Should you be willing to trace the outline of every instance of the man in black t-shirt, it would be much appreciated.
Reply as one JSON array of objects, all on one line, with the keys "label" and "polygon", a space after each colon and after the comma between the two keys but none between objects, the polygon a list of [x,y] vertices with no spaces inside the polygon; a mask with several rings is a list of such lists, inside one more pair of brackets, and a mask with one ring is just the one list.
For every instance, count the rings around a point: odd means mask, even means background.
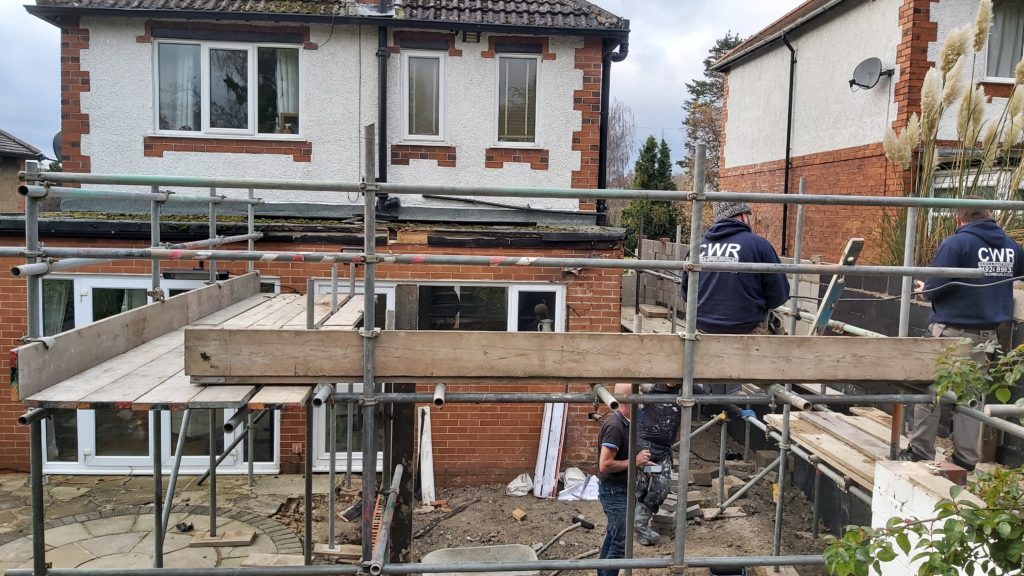
[{"label": "man in black t-shirt", "polygon": [[[600,559],[612,559],[623,558],[627,525],[626,507],[628,476],[629,432],[630,422],[628,418],[629,404],[622,403],[617,411],[606,416],[598,436],[598,474],[600,481],[599,498],[608,520],[605,538],[601,548]],[[636,468],[641,468],[649,462],[650,454],[649,450],[640,450],[636,457]],[[614,395],[629,395],[633,387],[629,384],[615,384]],[[618,576],[619,569],[598,570],[598,576]]]}]

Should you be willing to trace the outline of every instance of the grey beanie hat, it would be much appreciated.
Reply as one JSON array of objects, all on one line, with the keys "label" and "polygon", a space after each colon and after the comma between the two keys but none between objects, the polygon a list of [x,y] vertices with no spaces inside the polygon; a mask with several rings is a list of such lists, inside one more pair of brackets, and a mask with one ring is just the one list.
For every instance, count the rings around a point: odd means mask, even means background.
[{"label": "grey beanie hat", "polygon": [[748,204],[741,202],[720,202],[715,204],[714,209],[714,219],[717,221],[727,218],[732,218],[741,214],[751,214],[752,210]]}]

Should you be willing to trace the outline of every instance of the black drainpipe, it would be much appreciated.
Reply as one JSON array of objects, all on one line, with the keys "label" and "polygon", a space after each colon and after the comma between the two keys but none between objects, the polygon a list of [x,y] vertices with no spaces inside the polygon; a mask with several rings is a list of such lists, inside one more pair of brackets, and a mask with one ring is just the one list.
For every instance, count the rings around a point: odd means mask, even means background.
[{"label": "black drainpipe", "polygon": [[[599,143],[598,188],[603,189],[607,187],[607,153],[610,98],[610,82],[611,64],[621,62],[628,56],[628,40],[603,39],[602,63],[601,112],[600,118]],[[597,225],[606,225],[606,200],[597,199]],[[618,51],[614,51],[617,45]]]},{"label": "black drainpipe", "polygon": [[[377,144],[378,164],[378,172],[377,179],[381,182],[387,182],[388,152],[388,131],[387,126],[388,118],[387,111],[388,101],[387,94],[388,86],[387,79],[388,53],[388,28],[382,25],[378,27],[378,106],[378,140]],[[382,15],[388,10],[388,0],[379,0],[379,10]]]},{"label": "black drainpipe", "polygon": [[[796,63],[796,51],[789,41],[787,35],[783,33],[782,40],[790,52],[789,86],[785,154],[783,194],[790,194],[791,155],[791,145],[793,118],[794,90],[794,83]],[[783,256],[787,255],[788,204],[783,204],[782,210],[781,239],[780,251]]]}]

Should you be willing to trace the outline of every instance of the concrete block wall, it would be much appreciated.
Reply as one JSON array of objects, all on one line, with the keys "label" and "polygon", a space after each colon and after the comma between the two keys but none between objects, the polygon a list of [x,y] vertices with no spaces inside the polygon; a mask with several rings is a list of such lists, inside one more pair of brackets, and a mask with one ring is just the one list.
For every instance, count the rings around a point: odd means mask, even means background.
[{"label": "concrete block wall", "polygon": [[[871,527],[876,528],[884,528],[889,519],[895,517],[925,519],[934,517],[934,507],[939,500],[949,497],[950,489],[954,484],[944,478],[930,474],[924,464],[911,462],[889,461],[878,461],[875,467],[874,488],[872,498],[872,514]],[[883,564],[881,576],[903,576],[916,573],[921,562],[911,562],[909,558],[917,553],[912,549],[910,555],[900,555],[893,561]],[[968,500],[983,505],[980,500],[965,491],[957,498]],[[912,537],[911,541],[912,547],[917,539]]]}]

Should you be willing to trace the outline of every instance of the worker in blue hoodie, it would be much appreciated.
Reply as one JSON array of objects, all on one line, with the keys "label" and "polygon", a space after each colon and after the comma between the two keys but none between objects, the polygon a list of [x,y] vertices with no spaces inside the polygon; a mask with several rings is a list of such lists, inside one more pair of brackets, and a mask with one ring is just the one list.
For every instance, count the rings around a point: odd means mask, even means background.
[{"label": "worker in blue hoodie", "polygon": [[[784,273],[750,273],[701,271],[699,277],[696,327],[703,333],[716,334],[773,334],[769,326],[769,315],[772,310],[786,302],[789,297],[789,284]],[[751,230],[750,216],[753,212],[748,204],[737,202],[715,203],[714,210],[715,222],[704,234],[699,248],[701,263],[780,263],[779,257],[771,243]],[[729,394],[737,392],[741,384],[717,385],[695,387],[697,393]],[[724,407],[732,418],[752,416],[752,412],[739,410],[736,406]],[[684,301],[687,294],[688,275],[682,274],[681,290]]]},{"label": "worker in blue hoodie", "polygon": [[[979,269],[984,270],[985,277],[967,279],[933,278],[915,282],[915,289],[925,301],[931,301],[932,307],[928,336],[967,338],[977,346],[972,356],[977,361],[983,363],[992,358],[976,345],[988,343],[994,351],[998,325],[1012,320],[1013,304],[1012,282],[977,287],[949,284],[954,281],[965,284],[981,285],[1024,275],[1024,255],[1020,245],[1008,237],[993,220],[989,211],[982,208],[960,208],[954,213],[958,229],[940,244],[931,266]],[[908,448],[900,452],[899,460],[935,460],[935,444],[941,412],[931,405],[916,405],[914,415],[915,427]],[[955,451],[948,460],[970,471],[974,469],[979,459],[978,445],[981,429],[981,423],[955,412],[952,417],[952,438]]]}]

